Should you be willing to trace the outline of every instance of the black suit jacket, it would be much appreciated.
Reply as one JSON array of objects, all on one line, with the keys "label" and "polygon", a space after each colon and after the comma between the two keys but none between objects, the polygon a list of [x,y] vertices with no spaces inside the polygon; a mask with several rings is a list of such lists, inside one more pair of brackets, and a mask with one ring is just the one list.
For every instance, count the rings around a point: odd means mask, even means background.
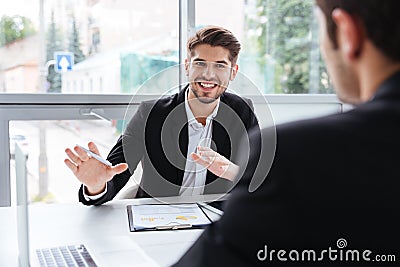
[{"label": "black suit jacket", "polygon": [[[110,152],[107,158],[113,165],[124,162],[128,163],[130,169],[116,176],[107,183],[107,193],[99,199],[94,201],[86,201],[83,196],[83,185],[79,191],[79,200],[86,205],[99,205],[112,199],[126,184],[141,160],[143,171],[142,178],[137,197],[177,196],[183,179],[188,146],[188,132],[187,119],[184,102],[186,90],[182,90],[180,93],[156,100],[142,102],[124,132]],[[225,92],[220,98],[219,110],[213,121],[212,130],[212,148],[225,157],[231,159],[238,154],[238,146],[241,136],[254,127],[259,129],[251,101],[233,94]],[[219,178],[207,171],[205,193],[221,193],[229,191],[233,183],[225,179]]]},{"label": "black suit jacket", "polygon": [[[397,73],[381,85],[373,99],[348,112],[309,120],[296,122],[277,126],[277,149],[273,164],[263,184],[254,193],[249,193],[247,183],[241,183],[236,186],[226,204],[225,212],[220,221],[207,228],[197,241],[175,266],[363,266],[398,266],[400,261],[400,96],[400,73]],[[290,259],[289,254],[292,250],[297,250],[301,257],[304,250],[314,250],[316,254],[316,261],[295,261]],[[271,140],[270,129],[263,129],[261,139],[267,143]],[[261,158],[261,166],[254,175],[265,177],[267,170],[262,168],[262,163],[270,159]],[[394,254],[396,262],[379,262],[383,255],[387,261]],[[251,180],[253,170],[247,170],[244,180]],[[281,256],[285,261],[278,260],[277,254],[280,249],[287,252]],[[356,255],[355,249],[359,252],[359,261],[351,261]],[[366,256],[370,261],[365,261],[362,255],[367,249]],[[329,258],[329,248],[333,249],[331,257],[336,260]],[[296,252],[292,252],[292,258],[296,259]],[[305,260],[310,252],[305,252]]]}]

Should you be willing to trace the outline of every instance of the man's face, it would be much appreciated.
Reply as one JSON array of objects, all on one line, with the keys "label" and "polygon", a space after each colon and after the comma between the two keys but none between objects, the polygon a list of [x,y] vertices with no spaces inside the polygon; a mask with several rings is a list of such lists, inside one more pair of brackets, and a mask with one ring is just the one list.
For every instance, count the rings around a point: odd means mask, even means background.
[{"label": "man's face", "polygon": [[341,45],[335,50],[334,45],[327,33],[326,18],[323,12],[318,8],[317,11],[317,15],[319,23],[319,27],[320,45],[321,53],[327,66],[328,73],[329,73],[331,78],[337,95],[339,99],[346,103],[355,104],[360,103],[360,92],[359,85],[356,74],[351,66],[348,62],[344,60],[344,56]]},{"label": "man's face", "polygon": [[214,47],[206,44],[196,45],[189,58],[185,61],[186,75],[188,76],[190,84],[189,99],[197,98],[201,103],[211,103],[218,99],[221,95],[228,88],[229,81],[233,80],[236,75],[238,68],[236,64],[234,67],[229,59],[229,50],[219,46]]}]

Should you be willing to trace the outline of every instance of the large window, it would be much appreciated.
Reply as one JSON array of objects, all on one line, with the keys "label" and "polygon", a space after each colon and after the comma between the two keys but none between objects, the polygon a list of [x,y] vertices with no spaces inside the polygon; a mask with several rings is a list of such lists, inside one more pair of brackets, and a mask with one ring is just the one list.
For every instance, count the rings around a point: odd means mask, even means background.
[{"label": "large window", "polygon": [[[0,57],[3,61],[0,65],[0,92],[11,93],[55,93],[97,93],[106,94],[133,93],[149,78],[156,73],[178,63],[179,47],[179,0],[90,0],[86,1],[76,0],[40,1],[16,0],[11,3],[1,2],[0,7]],[[317,23],[313,12],[314,0],[203,0],[199,1],[187,0],[194,3],[196,28],[206,25],[218,25],[228,28],[236,34],[244,46],[239,59],[240,71],[251,79],[263,93],[333,93],[332,88],[319,52]],[[72,52],[75,64],[72,68],[69,58],[54,57],[54,52]]]},{"label": "large window", "polygon": [[[67,202],[76,200],[79,183],[63,163],[65,156],[64,149],[78,143],[84,145],[90,140],[98,143],[104,157],[121,134],[124,111],[130,102],[136,105],[143,99],[157,95],[173,92],[184,78],[177,65],[186,56],[185,43],[188,34],[205,25],[219,25],[231,30],[239,39],[243,47],[239,57],[239,75],[231,86],[237,93],[254,95],[255,89],[264,94],[329,94],[333,91],[319,52],[317,23],[313,14],[313,0],[113,0],[15,0],[0,2],[0,123],[0,147],[10,147],[0,152],[0,206],[10,204],[12,181],[15,177],[13,153],[15,142],[22,144],[28,157],[28,173],[31,201]],[[291,120],[293,116],[283,116],[290,105],[279,98],[275,116],[283,121]],[[302,100],[301,108],[309,102]],[[326,96],[318,96],[317,103]]]}]

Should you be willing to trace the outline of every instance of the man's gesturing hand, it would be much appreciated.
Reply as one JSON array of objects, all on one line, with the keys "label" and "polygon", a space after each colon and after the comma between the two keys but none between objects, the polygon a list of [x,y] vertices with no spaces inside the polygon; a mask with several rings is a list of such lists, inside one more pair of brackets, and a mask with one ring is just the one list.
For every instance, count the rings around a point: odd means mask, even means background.
[{"label": "man's gesturing hand", "polygon": [[[124,172],[128,167],[127,163],[123,163],[113,166],[108,166],[89,156],[88,153],[81,148],[75,145],[74,149],[75,153],[70,149],[68,147],[65,151],[69,158],[64,160],[65,163],[74,174],[80,182],[84,184],[86,187],[89,195],[95,195],[104,191],[105,189],[106,182],[110,180],[117,174]],[[99,151],[97,147],[93,142],[89,142],[88,145],[89,150],[98,155],[100,155]]]},{"label": "man's gesturing hand", "polygon": [[197,153],[191,153],[191,158],[197,163],[203,166],[216,175],[222,178],[229,179],[227,180],[233,181],[239,171],[239,167],[227,159],[223,156],[213,150],[209,148],[203,147],[197,147]]}]

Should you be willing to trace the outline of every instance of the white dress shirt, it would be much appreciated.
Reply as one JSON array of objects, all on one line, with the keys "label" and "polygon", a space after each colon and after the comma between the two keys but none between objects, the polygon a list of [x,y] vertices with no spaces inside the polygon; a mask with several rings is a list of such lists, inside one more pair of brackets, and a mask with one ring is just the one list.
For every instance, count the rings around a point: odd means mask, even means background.
[{"label": "white dress shirt", "polygon": [[190,108],[187,97],[189,91],[187,91],[185,95],[185,107],[188,120],[188,143],[187,158],[185,166],[185,170],[183,178],[182,185],[179,192],[179,195],[199,195],[203,194],[206,180],[207,170],[206,168],[196,163],[191,159],[190,154],[197,151],[198,146],[206,147],[210,148],[212,137],[212,125],[213,119],[217,114],[219,106],[219,98],[217,104],[217,105],[212,113],[207,117],[205,126],[198,122],[194,116]]},{"label": "white dress shirt", "polygon": [[[206,168],[196,163],[191,159],[190,154],[193,152],[197,152],[197,146],[210,147],[212,138],[212,125],[213,119],[217,114],[220,100],[218,99],[217,105],[212,113],[207,117],[205,126],[198,122],[191,111],[188,101],[188,93],[190,89],[188,88],[185,94],[185,108],[188,120],[188,143],[187,158],[185,166],[185,170],[181,188],[180,187],[179,195],[199,195],[203,194],[206,180],[207,170]],[[86,188],[84,188],[83,193],[84,198],[88,201],[93,200],[97,200],[107,192],[107,185],[105,191],[104,191],[97,195],[90,196],[86,194]]]}]

